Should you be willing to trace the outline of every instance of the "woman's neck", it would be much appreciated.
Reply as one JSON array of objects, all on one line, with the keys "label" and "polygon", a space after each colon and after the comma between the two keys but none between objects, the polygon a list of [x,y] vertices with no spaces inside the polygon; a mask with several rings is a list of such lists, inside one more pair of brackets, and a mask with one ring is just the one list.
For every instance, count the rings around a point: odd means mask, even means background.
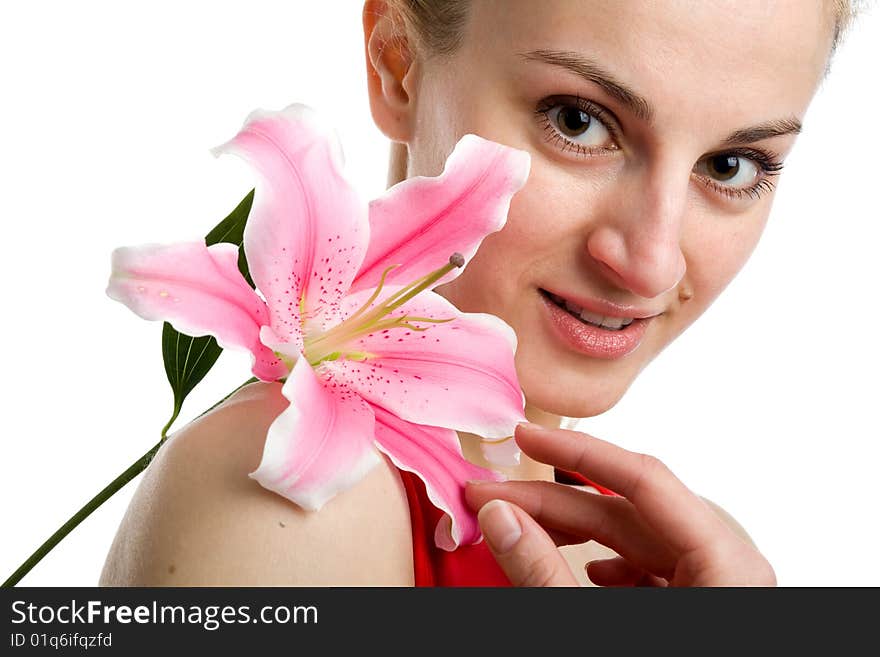
[{"label": "woman's neck", "polygon": [[[480,448],[480,437],[466,432],[458,432],[464,456],[468,461],[485,468],[489,468],[501,472],[510,479],[525,480],[539,480],[554,481],[554,467],[534,460],[522,453],[520,457],[520,462],[517,466],[503,467],[490,464],[484,457]],[[559,428],[561,417],[530,406],[527,404],[525,408],[525,415],[529,422],[536,423],[548,428]]]}]

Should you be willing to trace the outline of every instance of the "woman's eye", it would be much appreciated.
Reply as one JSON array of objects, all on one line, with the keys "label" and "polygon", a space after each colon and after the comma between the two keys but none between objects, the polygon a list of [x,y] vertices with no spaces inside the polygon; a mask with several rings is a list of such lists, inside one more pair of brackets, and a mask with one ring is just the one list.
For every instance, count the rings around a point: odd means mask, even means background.
[{"label": "woman's eye", "polygon": [[561,106],[551,109],[548,113],[548,117],[565,137],[584,146],[598,146],[609,141],[610,133],[600,120],[579,108],[571,106]]},{"label": "woman's eye", "polygon": [[769,177],[779,174],[783,165],[771,155],[757,152],[751,157],[744,153],[731,152],[711,155],[697,162],[692,171],[709,187],[720,194],[733,198],[741,198],[745,196],[758,199],[763,192],[770,192],[774,186]]},{"label": "woman's eye", "polygon": [[590,111],[577,105],[556,103],[539,110],[538,114],[542,118],[547,136],[547,140],[555,143],[563,150],[571,150],[581,154],[594,155],[619,150],[611,130],[602,118],[602,111],[598,108],[590,108]]},{"label": "woman's eye", "polygon": [[698,162],[694,168],[694,172],[707,177],[712,180],[734,188],[746,188],[752,186],[760,173],[758,165],[749,159],[732,154],[713,155]]}]

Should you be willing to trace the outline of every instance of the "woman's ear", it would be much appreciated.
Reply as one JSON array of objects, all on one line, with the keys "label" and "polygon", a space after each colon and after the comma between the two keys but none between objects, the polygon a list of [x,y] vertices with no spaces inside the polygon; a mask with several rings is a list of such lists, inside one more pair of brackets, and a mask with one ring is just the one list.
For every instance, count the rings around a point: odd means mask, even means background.
[{"label": "woman's ear", "polygon": [[362,15],[370,108],[374,122],[383,134],[393,141],[405,143],[410,141],[412,126],[414,122],[415,99],[413,93],[416,87],[414,83],[415,73],[414,59],[401,17],[385,0],[366,0]]}]

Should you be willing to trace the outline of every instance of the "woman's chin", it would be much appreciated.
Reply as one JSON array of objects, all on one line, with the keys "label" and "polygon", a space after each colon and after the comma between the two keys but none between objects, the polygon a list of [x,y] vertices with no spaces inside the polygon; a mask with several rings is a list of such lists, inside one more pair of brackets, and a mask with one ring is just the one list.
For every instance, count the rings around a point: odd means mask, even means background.
[{"label": "woman's chin", "polygon": [[570,386],[555,380],[547,380],[539,382],[521,381],[526,399],[526,406],[552,415],[581,418],[597,416],[611,409],[622,397],[628,387],[620,385],[616,382],[598,381],[593,385]]}]

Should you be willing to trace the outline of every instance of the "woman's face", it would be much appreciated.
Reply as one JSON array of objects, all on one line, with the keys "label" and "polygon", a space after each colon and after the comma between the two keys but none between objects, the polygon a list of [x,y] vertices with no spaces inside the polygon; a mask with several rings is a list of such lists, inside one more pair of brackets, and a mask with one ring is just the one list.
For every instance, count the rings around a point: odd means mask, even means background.
[{"label": "woman's face", "polygon": [[[584,418],[612,408],[642,369],[704,312],[745,263],[763,230],[779,178],[775,171],[794,143],[797,130],[824,70],[831,42],[832,14],[815,3],[739,0],[735,2],[515,0],[474,0],[463,45],[451,58],[418,63],[409,175],[437,175],[459,137],[469,132],[531,153],[531,171],[525,187],[514,196],[505,228],[486,239],[459,279],[436,290],[464,311],[493,313],[511,325],[518,335],[517,371],[531,409]],[[654,316],[620,331],[592,328],[548,302],[544,290],[605,316]],[[603,311],[602,300],[624,307],[617,312]],[[623,339],[641,325],[641,340]]]}]

